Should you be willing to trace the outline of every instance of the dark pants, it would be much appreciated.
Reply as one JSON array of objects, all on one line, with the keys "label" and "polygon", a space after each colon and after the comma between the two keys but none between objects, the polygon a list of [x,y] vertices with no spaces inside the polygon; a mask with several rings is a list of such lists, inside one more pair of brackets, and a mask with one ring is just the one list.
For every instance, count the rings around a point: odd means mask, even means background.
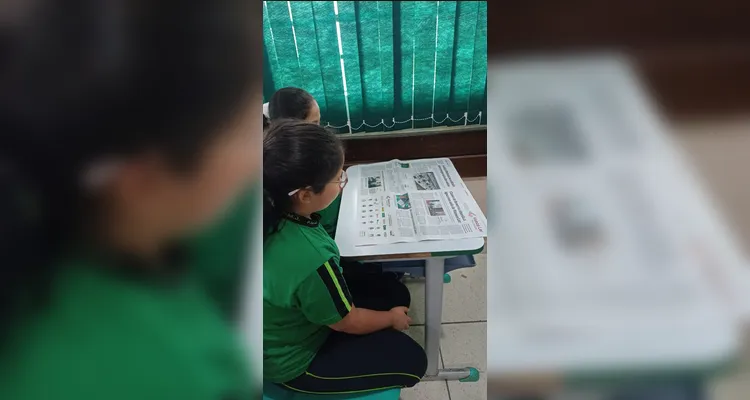
[{"label": "dark pants", "polygon": [[[426,370],[426,355],[421,346],[404,333],[391,328],[365,335],[355,335],[338,332],[332,332],[304,374],[282,385],[288,389],[309,393],[324,394],[363,392],[393,388],[411,387],[420,381]],[[410,295],[407,288],[399,281],[385,275],[349,276],[345,273],[345,277],[356,307],[380,311],[387,311],[394,307],[401,306],[410,307]]]}]

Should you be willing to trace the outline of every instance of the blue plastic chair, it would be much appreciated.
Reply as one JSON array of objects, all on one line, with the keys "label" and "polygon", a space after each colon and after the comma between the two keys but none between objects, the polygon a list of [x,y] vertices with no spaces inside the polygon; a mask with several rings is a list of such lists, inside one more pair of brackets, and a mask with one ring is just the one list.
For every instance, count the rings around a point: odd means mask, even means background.
[{"label": "blue plastic chair", "polygon": [[264,382],[263,389],[263,400],[319,400],[324,399],[347,400],[398,400],[399,398],[401,389],[397,388],[361,393],[355,393],[331,395],[322,395],[306,394],[284,389],[277,385],[269,382]]},{"label": "blue plastic chair", "polygon": [[[407,261],[402,261],[382,262],[382,271],[387,272],[402,273],[407,274],[412,277],[425,277],[425,260],[411,260]],[[455,270],[465,268],[475,267],[476,263],[474,257],[471,255],[464,255],[448,258],[445,261],[444,280],[445,284],[450,282],[450,276],[448,273]]]}]

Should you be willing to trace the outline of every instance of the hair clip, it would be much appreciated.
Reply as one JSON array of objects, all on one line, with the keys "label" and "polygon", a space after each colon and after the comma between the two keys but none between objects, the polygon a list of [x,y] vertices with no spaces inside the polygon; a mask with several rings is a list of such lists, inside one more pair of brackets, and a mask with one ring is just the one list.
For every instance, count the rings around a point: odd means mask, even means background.
[{"label": "hair clip", "polygon": [[296,189],[288,193],[288,196],[292,196],[301,190],[302,189]]}]

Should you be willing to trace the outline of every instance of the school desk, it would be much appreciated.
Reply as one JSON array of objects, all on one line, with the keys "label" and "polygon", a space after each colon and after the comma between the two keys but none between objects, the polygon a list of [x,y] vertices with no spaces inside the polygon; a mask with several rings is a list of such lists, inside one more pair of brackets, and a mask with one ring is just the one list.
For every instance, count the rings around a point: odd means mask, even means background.
[{"label": "school desk", "polygon": [[488,72],[489,90],[495,93],[488,127],[488,175],[493,178],[488,197],[501,200],[489,205],[501,218],[495,221],[488,243],[488,262],[494,266],[490,275],[488,334],[488,369],[494,372],[487,382],[491,392],[517,392],[514,387],[523,385],[555,391],[602,386],[617,388],[647,382],[698,382],[731,365],[740,352],[740,323],[748,309],[746,263],[730,229],[702,188],[626,59],[619,57],[589,55],[569,58],[513,60],[495,64]]},{"label": "school desk", "polygon": [[[480,377],[477,368],[439,368],[439,358],[442,314],[445,259],[460,255],[471,255],[480,253],[484,246],[484,238],[471,238],[454,240],[424,241],[419,242],[356,246],[354,240],[357,236],[356,220],[358,185],[353,184],[345,187],[342,197],[335,239],[342,258],[360,261],[377,262],[403,260],[426,260],[425,305],[426,310],[425,331],[425,349],[428,361],[427,371],[424,380],[447,380],[476,381]],[[350,182],[360,182],[360,166],[352,166],[346,170]]]}]

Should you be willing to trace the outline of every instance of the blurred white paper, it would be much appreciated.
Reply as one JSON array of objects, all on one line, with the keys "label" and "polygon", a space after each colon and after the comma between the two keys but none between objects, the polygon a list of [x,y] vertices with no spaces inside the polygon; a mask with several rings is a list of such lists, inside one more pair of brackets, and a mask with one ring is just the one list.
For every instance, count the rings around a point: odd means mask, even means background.
[{"label": "blurred white paper", "polygon": [[747,267],[728,229],[697,183],[688,164],[666,134],[665,127],[624,59],[605,56],[568,59],[491,62],[488,74],[489,103],[488,140],[489,223],[488,272],[492,290],[488,290],[489,367],[492,372],[522,372],[562,370],[606,372],[627,369],[711,368],[729,359],[738,348],[739,323],[750,314]]}]

